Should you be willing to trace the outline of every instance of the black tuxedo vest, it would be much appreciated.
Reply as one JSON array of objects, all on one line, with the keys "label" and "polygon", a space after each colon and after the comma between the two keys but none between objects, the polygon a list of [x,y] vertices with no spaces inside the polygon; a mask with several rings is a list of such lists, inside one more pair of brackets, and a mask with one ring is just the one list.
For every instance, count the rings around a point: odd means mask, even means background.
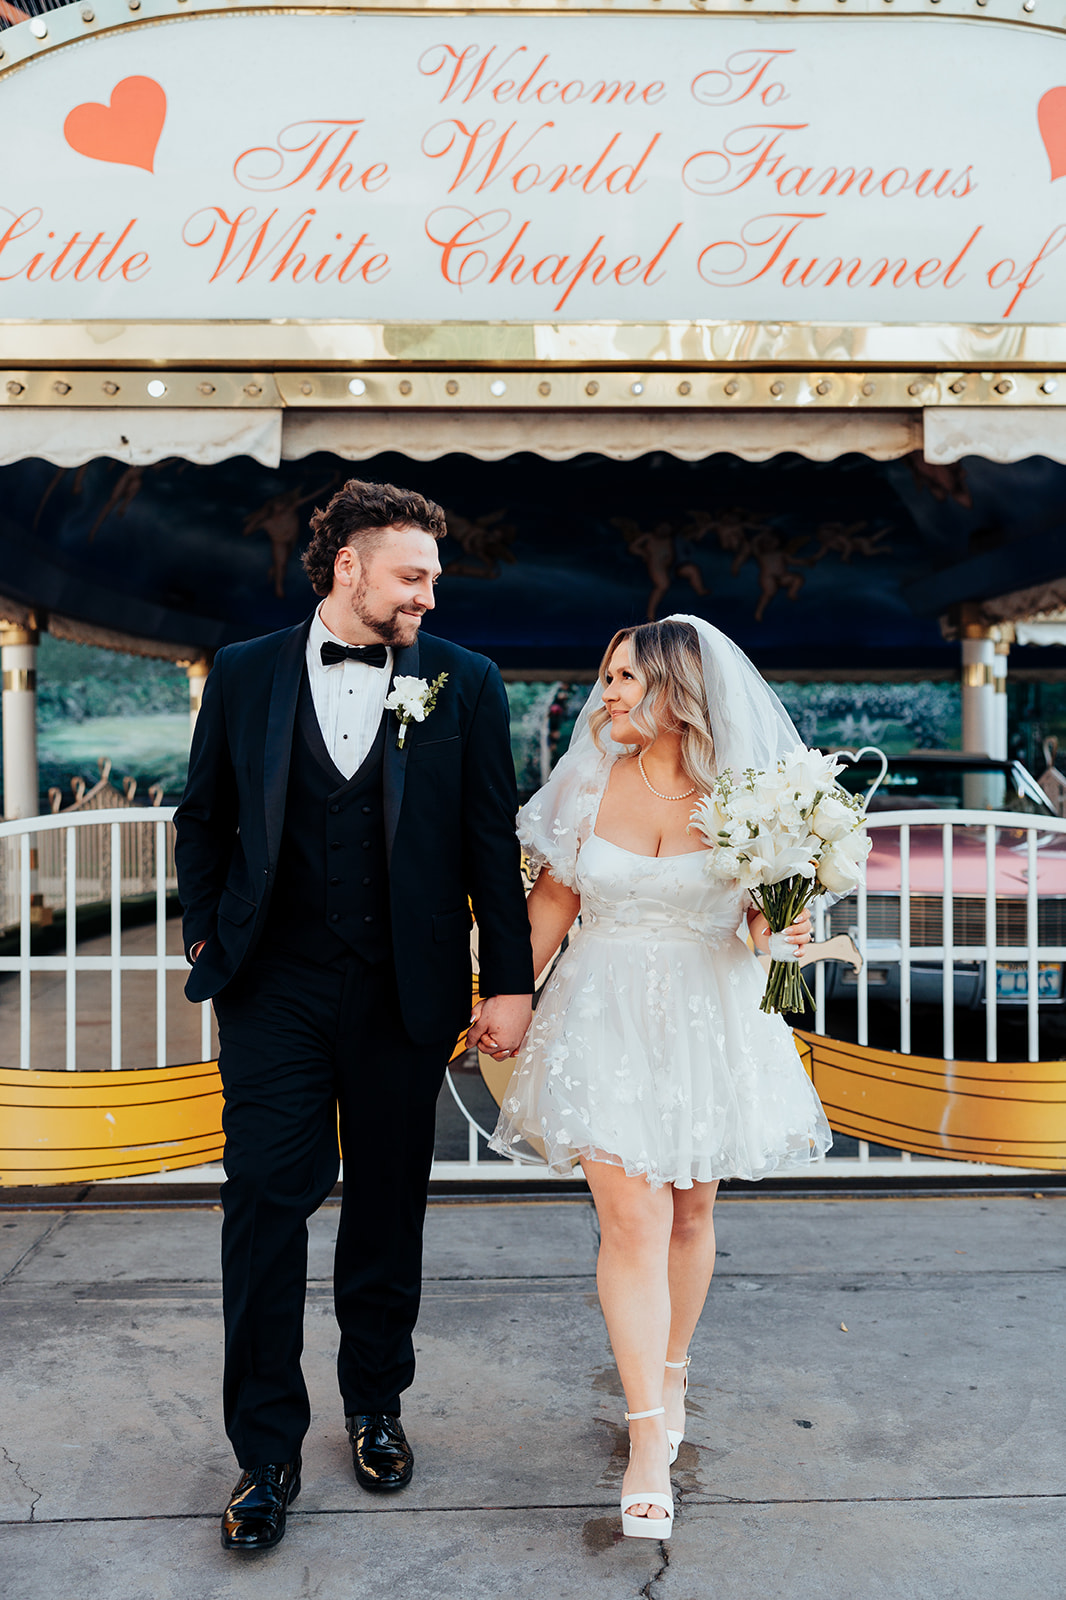
[{"label": "black tuxedo vest", "polygon": [[297,706],[296,723],[276,877],[262,941],[266,947],[291,949],[327,961],[352,951],[373,962],[391,954],[391,940],[382,774],[387,720],[383,719],[371,749],[352,779],[346,780],[331,759],[320,729],[307,676],[304,670]]}]

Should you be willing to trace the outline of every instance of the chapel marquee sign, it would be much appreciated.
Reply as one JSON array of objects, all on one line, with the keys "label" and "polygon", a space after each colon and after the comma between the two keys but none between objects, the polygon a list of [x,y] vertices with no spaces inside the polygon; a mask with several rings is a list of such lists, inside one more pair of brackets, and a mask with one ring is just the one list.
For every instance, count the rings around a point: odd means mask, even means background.
[{"label": "chapel marquee sign", "polygon": [[1066,37],[1014,27],[974,27],[954,18],[798,17],[234,12],[185,15],[153,27],[122,27],[0,75],[5,124],[33,134],[34,159],[11,166],[0,191],[0,317],[6,320],[139,321],[680,322],[999,325],[1059,322],[1066,276]]}]

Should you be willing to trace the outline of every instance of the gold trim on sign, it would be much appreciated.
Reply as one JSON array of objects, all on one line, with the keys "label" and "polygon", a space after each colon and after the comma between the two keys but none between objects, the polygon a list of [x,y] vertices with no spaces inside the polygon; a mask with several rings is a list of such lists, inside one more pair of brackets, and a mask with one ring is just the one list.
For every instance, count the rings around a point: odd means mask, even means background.
[{"label": "gold trim on sign", "polygon": [[971,372],[1005,368],[996,381],[1006,381],[1014,369],[1066,368],[1066,324],[1003,325],[684,322],[636,323],[387,323],[270,321],[266,322],[61,322],[0,320],[0,346],[8,363],[28,367],[220,368],[381,366],[562,367],[645,365],[654,367],[735,366],[902,369],[906,367],[963,368],[954,381],[968,384]]},{"label": "gold trim on sign", "polygon": [[237,409],[454,410],[719,410],[755,408],[765,410],[920,410],[927,407],[1057,409],[1066,404],[1066,372],[866,371],[708,368],[631,369],[419,368],[383,369],[366,365],[340,370],[257,372],[105,370],[0,370],[0,408],[129,409]]},{"label": "gold trim on sign", "polygon": [[329,4],[319,0],[258,0],[249,4],[228,4],[223,0],[94,0],[93,6],[72,4],[30,19],[0,33],[0,75],[31,63],[52,51],[119,29],[150,26],[195,17],[274,12],[320,15],[360,14],[404,16],[445,15],[601,16],[636,15],[649,17],[703,14],[714,16],[807,18],[908,20],[923,19],[935,23],[946,18],[977,24],[1033,28],[1052,33],[1066,32],[1066,21],[1039,16],[1037,0],[584,0],[572,6],[567,0],[450,0],[362,0],[357,4]]}]

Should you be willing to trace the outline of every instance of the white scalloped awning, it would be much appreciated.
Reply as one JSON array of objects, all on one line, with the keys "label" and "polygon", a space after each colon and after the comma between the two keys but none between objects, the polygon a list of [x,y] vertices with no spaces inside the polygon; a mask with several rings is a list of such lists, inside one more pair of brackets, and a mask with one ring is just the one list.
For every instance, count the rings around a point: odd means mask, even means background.
[{"label": "white scalloped awning", "polygon": [[1019,645],[1044,647],[1066,645],[1066,609],[1053,612],[1049,612],[1031,619],[1015,622],[1015,642]]},{"label": "white scalloped awning", "polygon": [[29,458],[45,459],[61,467],[75,467],[97,457],[110,457],[134,465],[147,465],[169,457],[179,457],[202,466],[245,454],[268,466],[277,466],[281,458],[282,413],[278,410],[143,408],[134,409],[26,408],[0,409],[0,466]]},{"label": "white scalloped awning", "polygon": [[924,410],[925,458],[932,463],[951,464],[966,456],[976,456],[1003,463],[1016,462],[1036,455],[1066,463],[1066,410],[1034,407],[1009,407],[997,408],[959,406],[950,408],[931,407]]},{"label": "white scalloped awning", "polygon": [[553,411],[371,410],[293,411],[284,415],[282,456],[294,460],[322,450],[350,460],[363,460],[389,450],[423,461],[458,452],[483,460],[497,460],[525,451],[553,460],[566,460],[584,453],[597,453],[614,460],[630,460],[659,450],[683,460],[698,460],[723,451],[756,462],[790,451],[815,460],[831,460],[852,451],[882,460],[898,458],[922,446],[921,412],[809,412]]}]

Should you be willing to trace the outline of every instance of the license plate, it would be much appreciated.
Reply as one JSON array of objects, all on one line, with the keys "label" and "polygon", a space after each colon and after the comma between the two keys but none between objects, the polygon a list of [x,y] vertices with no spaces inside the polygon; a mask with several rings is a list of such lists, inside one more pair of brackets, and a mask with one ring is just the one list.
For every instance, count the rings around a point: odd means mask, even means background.
[{"label": "license plate", "polygon": [[[997,966],[996,979],[996,996],[998,1000],[1028,1000],[1028,969],[1026,964],[1020,963],[1001,963]],[[1063,973],[1063,963],[1041,962],[1038,968],[1038,999],[1045,1000],[1059,999],[1062,995]]]}]

